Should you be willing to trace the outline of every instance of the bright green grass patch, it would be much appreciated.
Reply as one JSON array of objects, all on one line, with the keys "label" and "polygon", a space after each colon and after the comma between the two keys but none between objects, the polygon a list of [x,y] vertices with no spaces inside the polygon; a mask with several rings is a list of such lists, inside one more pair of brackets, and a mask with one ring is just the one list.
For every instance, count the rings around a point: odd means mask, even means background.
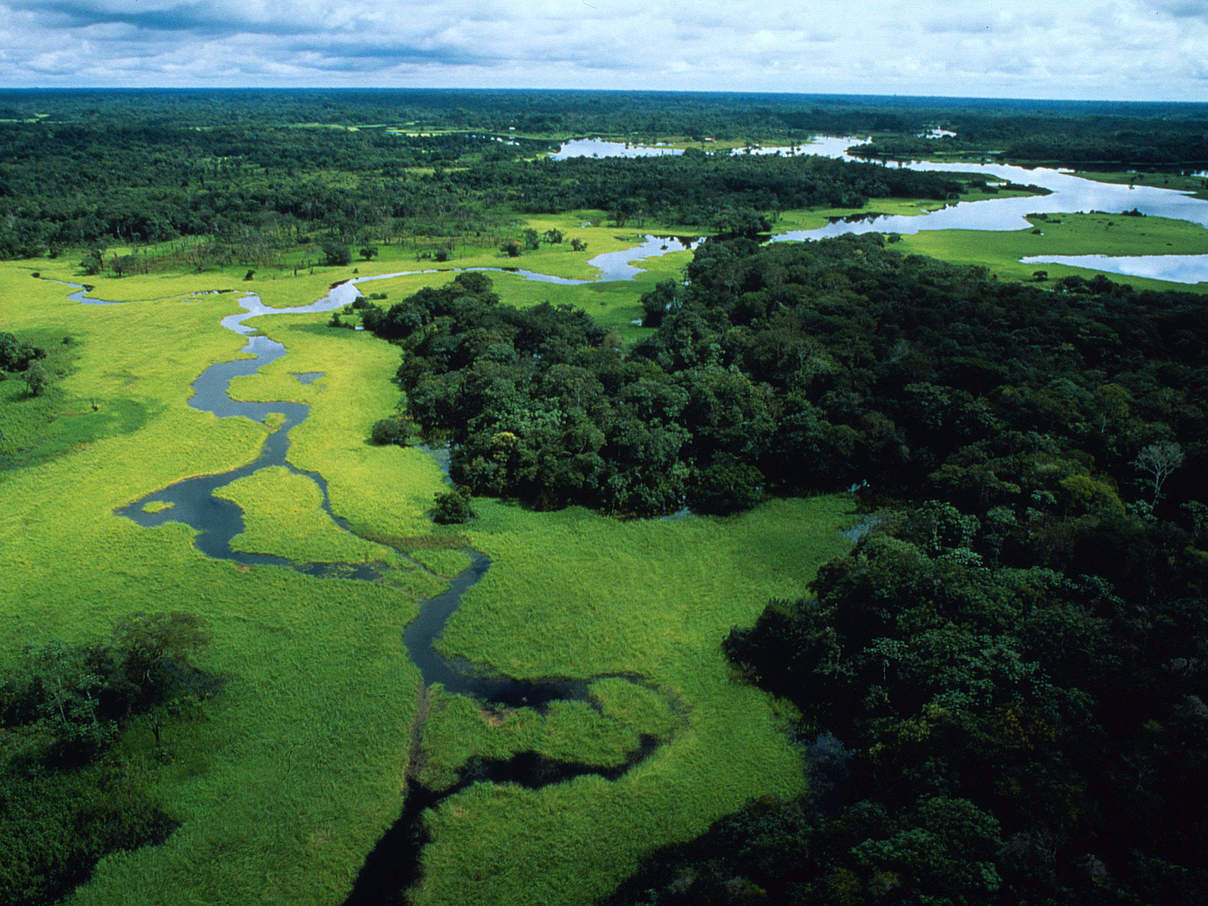
[{"label": "bright green grass patch", "polygon": [[328,562],[357,563],[393,560],[396,555],[388,548],[368,541],[339,528],[322,508],[322,493],[313,480],[276,465],[239,479],[217,490],[215,495],[235,502],[244,512],[245,531],[231,539],[232,550],[278,555],[297,562]]},{"label": "bright green grass patch", "polygon": [[50,375],[50,384],[41,396],[31,397],[20,374],[0,372],[0,484],[4,479],[4,470],[33,465],[79,449],[106,436],[132,431],[143,423],[147,415],[146,408],[135,401],[123,399],[104,400],[76,395],[63,380],[73,373],[79,352],[78,341],[63,344],[64,333],[37,329],[19,330],[21,340],[43,347],[49,353],[41,363]]},{"label": "bright green grass patch", "polygon": [[[1196,224],[1166,218],[1097,214],[1056,214],[1044,219],[1029,217],[1034,226],[1032,230],[1004,231],[944,230],[904,235],[898,248],[906,252],[922,253],[955,263],[985,266],[1001,276],[1021,280],[1031,280],[1035,271],[1045,271],[1051,280],[1070,275],[1086,276],[1089,269],[1053,264],[1025,264],[1018,261],[1023,256],[1058,254],[1148,255],[1208,253],[1208,229]],[[1108,273],[1110,280],[1142,288],[1204,291],[1208,288]]]},{"label": "bright green grass patch", "polygon": [[[526,678],[638,673],[680,702],[685,715],[666,746],[615,782],[588,777],[534,791],[478,784],[449,799],[428,820],[434,843],[424,852],[425,877],[416,899],[421,903],[584,903],[609,892],[653,848],[689,838],[752,797],[793,795],[802,785],[800,760],[768,695],[734,679],[719,644],[733,625],[750,625],[770,597],[799,595],[821,563],[847,548],[836,529],[851,508],[845,499],[775,500],[739,517],[618,522],[577,509],[540,514],[488,501],[475,501],[480,517],[468,527],[475,546],[492,556],[495,565],[481,583],[469,592],[438,643],[442,650]],[[620,703],[619,687],[606,686],[596,694]]]},{"label": "bright green grass patch", "polygon": [[[231,295],[106,307],[69,303],[67,287],[31,280],[23,266],[0,264],[0,328],[22,334],[35,329],[77,337],[72,371],[57,381],[65,399],[95,399],[102,414],[124,405],[143,414],[127,431],[98,433],[55,458],[4,473],[0,493],[0,665],[13,665],[25,643],[55,637],[82,643],[106,637],[117,619],[135,611],[187,610],[201,615],[214,637],[200,665],[226,678],[225,690],[197,716],[165,729],[171,762],[156,768],[155,792],[163,808],[182,825],[164,845],[114,854],[101,861],[91,882],[68,900],[80,904],[215,904],[341,902],[372,843],[398,813],[420,678],[400,645],[401,629],[414,613],[414,596],[431,594],[442,584],[416,569],[406,575],[412,594],[394,585],[309,578],[284,569],[212,561],[193,549],[191,531],[178,523],[147,530],[113,513],[114,509],[188,475],[225,471],[255,458],[267,429],[246,419],[221,419],[189,408],[190,384],[208,364],[237,357],[244,341],[217,324],[237,307]],[[392,350],[384,344],[380,360],[349,337],[331,341],[348,381],[328,380],[307,426],[324,439],[311,455],[361,444],[367,427],[341,415],[363,406],[366,371],[391,394]],[[386,512],[396,508],[398,473],[385,462],[370,462],[338,474],[337,481],[355,480]],[[128,745],[157,765],[150,733],[134,733]],[[332,491],[349,515],[369,522],[374,514],[356,512],[356,499]],[[293,399],[312,390],[292,381]]]},{"label": "bright green grass patch", "polygon": [[470,557],[463,550],[432,548],[426,549],[414,549],[410,551],[410,555],[427,569],[440,576],[447,578],[452,578],[468,567],[471,562]]},{"label": "bright green grass patch", "polygon": [[1177,173],[1124,171],[1077,171],[1078,176],[1100,182],[1115,184],[1149,186],[1188,192],[1199,198],[1208,198],[1208,178]]},{"label": "bright green grass patch", "polygon": [[430,712],[422,732],[420,764],[416,779],[430,788],[441,790],[457,781],[457,772],[473,757],[502,760],[518,752],[533,751],[553,760],[604,767],[615,767],[624,763],[628,754],[640,747],[639,731],[607,711],[599,711],[587,701],[562,701],[552,703],[544,715],[530,708],[510,709],[489,708],[466,696],[449,694],[438,686],[429,691]]},{"label": "bright green grass patch", "polygon": [[141,508],[144,512],[152,514],[163,512],[172,508],[173,504],[166,501],[149,501]]},{"label": "bright green grass patch", "polygon": [[[332,511],[348,519],[357,533],[370,528],[375,536],[407,537],[428,535],[434,529],[429,514],[436,492],[445,488],[444,477],[433,459],[417,449],[371,445],[368,440],[373,423],[395,411],[401,399],[398,389],[390,380],[399,365],[399,349],[365,332],[326,328],[327,315],[268,315],[249,322],[286,346],[289,353],[255,375],[232,381],[231,396],[246,400],[293,400],[310,405],[310,417],[291,431],[288,460],[300,469],[319,472],[327,479]],[[312,385],[301,385],[293,372],[323,372],[324,377]]]}]

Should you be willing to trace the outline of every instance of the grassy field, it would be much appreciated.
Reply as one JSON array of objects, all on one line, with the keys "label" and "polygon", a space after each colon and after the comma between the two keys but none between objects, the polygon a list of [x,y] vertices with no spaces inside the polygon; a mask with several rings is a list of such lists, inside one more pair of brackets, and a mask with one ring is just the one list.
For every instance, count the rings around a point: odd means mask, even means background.
[{"label": "grassy field", "polygon": [[[0,661],[11,667],[26,642],[56,637],[87,643],[107,636],[115,620],[134,611],[186,610],[203,616],[214,638],[201,663],[227,678],[226,689],[197,715],[166,730],[171,763],[157,768],[149,734],[129,736],[125,745],[155,773],[155,791],[181,827],[165,844],[103,859],[91,884],[71,898],[75,903],[159,903],[338,902],[381,828],[395,813],[416,704],[417,673],[399,650],[399,632],[414,611],[414,598],[385,585],[309,579],[284,570],[211,561],[192,549],[189,530],[177,524],[149,531],[113,514],[113,509],[186,475],[226,470],[255,457],[266,429],[243,419],[219,420],[186,407],[190,381],[210,362],[234,357],[243,341],[217,326],[218,317],[234,309],[232,296],[95,308],[65,301],[65,288],[33,281],[17,267],[0,268],[0,324],[21,334],[32,328],[74,336],[72,372],[58,376],[43,438],[58,437],[62,419],[80,419],[87,436],[54,456],[0,473]],[[141,418],[124,422],[107,416],[121,406],[140,412]],[[76,415],[79,401],[92,399],[99,408]],[[32,401],[6,400],[5,424],[13,410]],[[425,594],[440,585],[428,579]]]},{"label": "grassy field", "polygon": [[[517,677],[638,672],[685,708],[681,724],[669,728],[670,742],[615,783],[589,777],[535,791],[474,786],[446,801],[429,822],[434,842],[424,853],[425,878],[416,900],[421,903],[583,903],[610,890],[654,845],[689,838],[751,797],[795,793],[801,782],[798,756],[781,731],[783,724],[769,700],[756,689],[735,680],[718,646],[732,625],[751,623],[769,597],[798,594],[820,563],[844,550],[846,543],[835,529],[849,510],[840,498],[772,502],[740,517],[620,522],[579,510],[540,514],[484,500],[469,535],[496,563],[450,621],[440,646],[448,653],[492,664]],[[669,725],[668,716],[650,697],[627,706],[656,730]],[[517,734],[538,733],[517,716]]]},{"label": "grassy field", "polygon": [[1208,198],[1208,178],[1178,173],[1123,171],[1078,171],[1077,176],[1101,182],[1128,185],[1139,185],[1178,190],[1188,192],[1199,198]]},{"label": "grassy field", "polygon": [[[985,266],[1001,277],[1029,281],[1036,270],[1046,271],[1050,280],[1069,275],[1088,277],[1096,271],[1055,264],[1023,264],[1018,259],[1031,255],[1054,254],[1156,255],[1167,254],[1208,254],[1208,229],[1188,222],[1156,217],[1137,217],[1103,214],[1055,214],[1044,218],[1032,217],[1033,230],[991,232],[967,230],[928,231],[903,236],[897,248],[941,258],[955,263]],[[1111,280],[1141,288],[1208,292],[1207,284],[1189,285],[1108,273]]]},{"label": "grassy field", "polygon": [[[122,746],[154,779],[153,790],[180,828],[162,845],[107,856],[71,904],[339,903],[379,834],[398,814],[417,712],[419,677],[399,641],[418,599],[435,594],[467,561],[452,530],[433,527],[427,513],[444,477],[431,458],[417,450],[368,445],[369,427],[398,406],[396,349],[364,333],[327,328],[327,315],[269,315],[250,322],[286,346],[290,354],[231,387],[237,398],[307,402],[312,416],[292,431],[291,463],[327,477],[332,507],[366,537],[398,539],[430,571],[400,566],[382,583],[311,578],[284,569],[210,560],[191,547],[191,530],[177,524],[145,530],[112,510],[185,476],[224,471],[254,459],[270,427],[189,409],[190,383],[209,363],[237,358],[244,341],[217,324],[237,308],[237,294],[188,296],[199,289],[252,289],[278,308],[309,303],[353,268],[242,281],[242,271],[90,279],[98,296],[132,304],[90,307],[66,301],[67,288],[30,278],[30,272],[81,282],[68,260],[0,265],[0,326],[53,349],[48,396],[28,399],[17,379],[0,384],[7,467],[0,477],[0,665],[15,665],[26,642],[58,637],[82,643],[105,637],[116,619],[135,611],[187,610],[202,615],[214,638],[200,663],[227,679],[223,693],[166,727],[167,764],[159,763],[149,731],[131,730]],[[773,502],[740,518],[622,523],[578,511],[540,515],[484,500],[469,536],[496,564],[449,629],[447,649],[521,676],[641,673],[663,691],[607,679],[593,685],[594,701],[487,719],[473,702],[435,690],[418,774],[438,786],[470,757],[535,749],[557,758],[615,766],[644,733],[669,740],[653,757],[616,783],[590,777],[532,793],[478,785],[456,796],[435,814],[423,902],[578,902],[609,889],[651,848],[690,836],[752,796],[790,794],[800,785],[799,761],[770,698],[732,679],[718,646],[733,622],[751,622],[771,594],[798,594],[818,564],[842,548],[843,500]],[[385,548],[341,532],[326,518],[310,480],[276,468],[234,483],[224,491],[248,510],[239,547],[307,560],[389,558]],[[679,254],[629,286],[556,287],[495,274],[504,301],[580,303],[606,322],[631,331],[642,288],[675,275],[687,256]],[[584,255],[549,247],[514,262],[531,269],[588,276],[584,259],[628,242],[619,231],[595,227]],[[380,284],[393,300],[444,274]],[[361,274],[396,269],[398,260],[356,264]],[[499,264],[497,253],[484,250],[466,262]],[[304,386],[293,375],[318,371],[324,376]],[[494,840],[484,854],[479,832]]]}]

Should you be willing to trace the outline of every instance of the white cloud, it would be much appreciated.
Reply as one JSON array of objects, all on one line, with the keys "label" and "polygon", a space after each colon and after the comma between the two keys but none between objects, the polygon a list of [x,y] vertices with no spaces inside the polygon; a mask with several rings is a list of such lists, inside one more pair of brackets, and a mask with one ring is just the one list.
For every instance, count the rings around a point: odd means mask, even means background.
[{"label": "white cloud", "polygon": [[884,0],[766,0],[758,5],[704,0],[694,5],[656,0],[566,0],[445,0],[403,5],[383,0],[141,0],[0,0],[7,27],[0,36],[0,84],[21,85],[357,85],[636,88],[1201,100],[1205,98],[1202,49],[1208,45],[1208,16],[1199,0],[1105,0],[1093,7],[1059,0],[959,0],[927,7]]}]

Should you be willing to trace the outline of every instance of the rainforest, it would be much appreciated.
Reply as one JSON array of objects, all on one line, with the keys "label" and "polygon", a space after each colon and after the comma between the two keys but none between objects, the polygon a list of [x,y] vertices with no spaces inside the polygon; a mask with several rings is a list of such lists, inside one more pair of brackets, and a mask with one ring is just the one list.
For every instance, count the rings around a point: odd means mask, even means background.
[{"label": "rainforest", "polygon": [[1208,830],[1208,322],[1208,192],[1205,105],[730,93],[436,90],[78,90],[0,90],[0,903],[15,904],[733,904],[1204,903],[1208,879],[1201,843]]}]

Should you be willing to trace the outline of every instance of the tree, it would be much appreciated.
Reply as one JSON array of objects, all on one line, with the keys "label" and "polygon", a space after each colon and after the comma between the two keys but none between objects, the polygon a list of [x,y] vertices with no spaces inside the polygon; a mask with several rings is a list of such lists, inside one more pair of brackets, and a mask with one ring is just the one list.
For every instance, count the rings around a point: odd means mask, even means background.
[{"label": "tree", "polygon": [[144,704],[153,704],[190,685],[201,673],[189,663],[189,654],[207,645],[211,637],[195,614],[182,612],[160,613],[150,614],[136,611],[114,625],[113,647],[119,653],[127,680],[137,688],[137,699]]},{"label": "tree", "polygon": [[325,264],[328,266],[347,266],[351,261],[352,255],[350,247],[340,242],[334,240],[330,240],[322,243],[321,247],[325,257]]},{"label": "tree", "polygon": [[371,442],[376,445],[392,445],[405,446],[407,437],[407,427],[400,418],[387,418],[375,421],[371,433]]},{"label": "tree", "polygon": [[102,246],[96,246],[89,250],[81,261],[80,266],[86,275],[95,275],[101,272],[104,265],[104,257],[105,248]]},{"label": "tree", "polygon": [[30,396],[37,397],[43,394],[50,382],[50,375],[40,361],[34,360],[26,369],[22,375]]},{"label": "tree", "polygon": [[563,240],[564,237],[562,232],[556,228],[552,228],[541,235],[542,240],[550,244],[560,244]]},{"label": "tree", "polygon": [[531,228],[527,228],[523,231],[524,247],[527,250],[538,250],[540,238],[537,231]]},{"label": "tree", "polygon": [[470,490],[460,486],[450,491],[435,494],[435,504],[433,512],[434,521],[440,524],[460,524],[466,522],[475,515],[470,504]]},{"label": "tree", "polygon": [[504,240],[500,248],[508,257],[519,257],[521,253],[522,249],[520,242],[514,239]]},{"label": "tree", "polygon": [[587,241],[577,238],[573,238],[571,241],[572,250],[578,252],[587,250]]},{"label": "tree", "polygon": [[368,261],[378,254],[378,247],[367,245],[359,249],[359,253],[364,260]]},{"label": "tree", "polygon": [[1156,508],[1162,487],[1172,472],[1181,466],[1184,460],[1184,455],[1179,443],[1172,441],[1159,441],[1148,445],[1141,450],[1134,462],[1135,467],[1147,474],[1153,485],[1153,495],[1152,506]]}]

